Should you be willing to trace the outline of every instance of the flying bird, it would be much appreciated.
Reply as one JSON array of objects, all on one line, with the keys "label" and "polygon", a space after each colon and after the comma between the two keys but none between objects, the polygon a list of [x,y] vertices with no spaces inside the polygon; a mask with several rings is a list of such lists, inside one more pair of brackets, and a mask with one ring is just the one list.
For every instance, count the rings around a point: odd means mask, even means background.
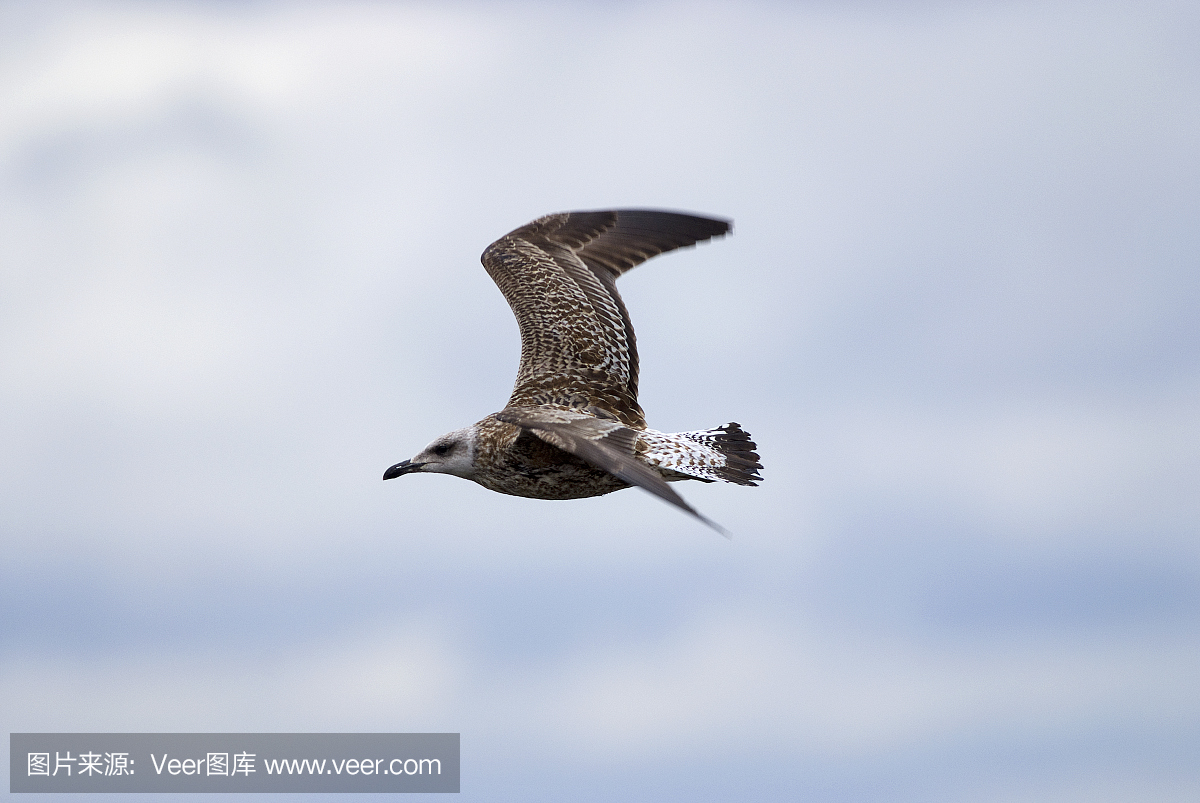
[{"label": "flying bird", "polygon": [[728,234],[731,222],[675,212],[647,210],[573,211],[541,217],[493,242],[482,254],[483,265],[506,299],[518,321],[522,352],[514,389],[505,409],[433,440],[420,454],[387,468],[383,480],[413,473],[444,473],[468,479],[496,492],[538,499],[574,499],[601,495],[636,485],[678,507],[724,534],[724,530],[689,506],[667,483],[683,480],[719,481],[752,486],[761,480],[758,447],[736,422],[698,432],[664,433],[649,429],[637,399],[638,363],[634,331],[614,281],[625,272],[654,256]]}]

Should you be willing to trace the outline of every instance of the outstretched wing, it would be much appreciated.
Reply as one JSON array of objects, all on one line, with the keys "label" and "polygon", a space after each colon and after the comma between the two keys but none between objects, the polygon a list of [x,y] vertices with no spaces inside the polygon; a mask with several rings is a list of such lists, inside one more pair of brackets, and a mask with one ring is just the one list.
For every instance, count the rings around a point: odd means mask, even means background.
[{"label": "outstretched wing", "polygon": [[521,361],[509,407],[552,404],[583,409],[597,407],[628,426],[644,427],[644,417],[637,400],[638,363],[634,330],[614,282],[624,272],[653,256],[728,233],[730,221],[646,209],[559,213],[542,217],[502,237],[486,249],[481,260],[516,315],[522,341]]},{"label": "outstretched wing", "polygon": [[654,469],[634,457],[634,447],[638,432],[615,421],[598,418],[586,414],[545,408],[510,408],[493,415],[497,420],[520,427],[546,442],[573,455],[629,484],[640,487],[688,513],[728,538],[728,533],[718,525],[700,514],[683,500]]}]

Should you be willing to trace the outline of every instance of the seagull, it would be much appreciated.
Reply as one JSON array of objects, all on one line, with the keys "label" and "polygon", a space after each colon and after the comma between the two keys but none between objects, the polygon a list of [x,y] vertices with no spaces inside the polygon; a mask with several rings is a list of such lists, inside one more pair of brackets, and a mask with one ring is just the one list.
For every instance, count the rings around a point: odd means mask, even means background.
[{"label": "seagull", "polygon": [[598,496],[632,486],[641,487],[727,536],[722,528],[693,509],[668,483],[684,480],[717,481],[752,486],[761,480],[757,446],[736,422],[707,430],[667,433],[649,429],[637,399],[638,361],[634,331],[615,282],[623,273],[654,256],[722,236],[731,230],[731,221],[667,211],[626,209],[603,211],[578,211],[547,215],[518,228],[491,244],[481,255],[485,269],[504,295],[519,324],[522,353],[514,389],[505,408],[473,424],[435,439],[422,452],[385,470],[384,481],[413,473],[444,473],[471,480],[490,490],[528,498],[561,500]]}]

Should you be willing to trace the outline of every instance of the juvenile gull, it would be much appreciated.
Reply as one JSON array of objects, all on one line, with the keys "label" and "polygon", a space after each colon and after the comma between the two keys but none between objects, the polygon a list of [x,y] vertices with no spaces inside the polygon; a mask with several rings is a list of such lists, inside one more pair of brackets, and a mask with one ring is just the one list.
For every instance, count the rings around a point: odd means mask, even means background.
[{"label": "juvenile gull", "polygon": [[636,485],[691,514],[720,532],[724,530],[695,511],[667,483],[682,480],[721,481],[750,486],[761,480],[757,446],[736,422],[700,432],[664,433],[649,429],[637,400],[638,362],[634,331],[614,281],[626,271],[656,255],[727,234],[732,225],[727,221],[665,211],[616,210],[560,213],[542,217],[505,235],[485,249],[481,261],[515,313],[521,336],[521,357],[514,390],[505,408],[472,425],[437,438],[419,454],[385,470],[384,481],[410,473],[445,473],[468,479],[496,492],[539,499],[573,499],[600,495]]}]

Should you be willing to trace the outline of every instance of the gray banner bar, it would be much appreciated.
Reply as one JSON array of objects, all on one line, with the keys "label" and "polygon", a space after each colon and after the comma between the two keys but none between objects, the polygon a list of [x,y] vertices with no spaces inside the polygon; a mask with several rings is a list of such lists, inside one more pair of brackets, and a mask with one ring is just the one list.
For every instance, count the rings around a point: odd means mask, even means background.
[{"label": "gray banner bar", "polygon": [[124,793],[199,792],[459,792],[459,733],[262,734],[190,734],[116,733],[80,734],[10,733],[10,792]]}]

